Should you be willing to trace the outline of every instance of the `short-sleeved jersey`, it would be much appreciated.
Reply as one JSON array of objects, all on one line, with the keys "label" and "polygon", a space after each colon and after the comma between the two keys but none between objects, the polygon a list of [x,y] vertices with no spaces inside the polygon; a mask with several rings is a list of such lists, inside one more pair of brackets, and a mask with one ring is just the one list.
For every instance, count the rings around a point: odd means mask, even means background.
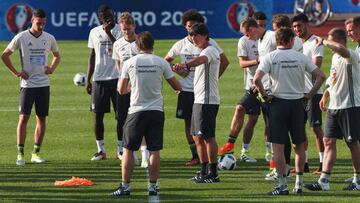
[{"label": "short-sleeved jersey", "polygon": [[301,53],[303,52],[303,47],[302,40],[297,36],[295,36],[294,39],[294,44],[292,49]]},{"label": "short-sleeved jersey", "polygon": [[[114,61],[112,58],[113,48],[113,44],[109,38],[104,30],[102,25],[93,28],[90,32],[88,42],[88,47],[95,50],[95,66],[93,78],[93,81],[103,81],[110,80],[118,78],[119,73],[116,69]],[[118,24],[117,24],[112,28],[111,32],[115,39],[119,39],[122,37],[122,33]]]},{"label": "short-sleeved jersey", "polygon": [[330,101],[328,109],[343,109],[360,106],[360,67],[358,62],[359,60],[359,54],[351,49],[348,49],[350,53],[350,58],[344,58],[337,54],[333,54],[332,61],[330,71],[330,75],[331,79],[330,86],[328,90],[330,94]]},{"label": "short-sleeved jersey", "polygon": [[[194,45],[188,38],[189,37],[185,37],[174,44],[167,54],[168,57],[175,58],[176,56],[180,56],[180,60],[182,64],[189,61],[195,57],[199,56],[201,50]],[[183,90],[185,91],[192,92],[194,91],[194,85],[193,87],[194,79],[194,69],[191,69],[189,73],[186,77],[182,77],[180,80],[181,85]],[[210,38],[209,40],[209,44],[217,49],[220,54],[224,52],[214,40]]]},{"label": "short-sleeved jersey", "polygon": [[[276,43],[275,32],[270,30],[266,30],[262,38],[258,40],[258,50],[260,62],[264,56],[272,51],[276,50],[277,45]],[[263,83],[265,90],[270,89],[271,84],[270,86],[269,76],[267,74],[263,76],[262,83]]]},{"label": "short-sleeved jersey", "polygon": [[163,111],[163,101],[162,90],[163,78],[168,79],[175,76],[172,71],[168,62],[161,58],[152,54],[141,53],[124,62],[122,69],[121,78],[127,78],[130,80],[131,88],[131,96],[130,101],[129,114],[135,113],[141,111],[154,110]]},{"label": "short-sleeved jersey", "polygon": [[203,104],[220,104],[219,86],[218,81],[219,72],[220,64],[220,55],[218,51],[214,47],[209,45],[209,46],[202,50],[199,56],[205,56],[208,58],[208,62],[206,64],[202,64],[196,67],[195,66],[194,85],[194,94],[195,98],[194,103]]},{"label": "short-sleeved jersey", "polygon": [[263,56],[264,58],[264,56],[272,51],[276,50],[277,45],[276,42],[275,32],[270,30],[266,30],[263,36],[259,40],[258,49],[260,60],[260,62]]},{"label": "short-sleeved jersey", "polygon": [[[275,50],[276,50],[277,45],[276,40],[276,34],[275,32],[270,30],[266,30],[264,34],[260,40],[259,38],[259,43],[258,48],[260,61],[262,60],[262,56],[263,57],[267,54]],[[303,50],[301,39],[297,37],[295,37],[294,40],[294,45],[292,49],[299,52],[302,52],[302,48]],[[269,79],[267,75],[265,75],[262,80],[265,89],[270,89],[271,85]]]},{"label": "short-sleeved jersey", "polygon": [[271,95],[279,98],[291,100],[294,99],[301,99],[304,95],[305,81],[304,79],[305,75],[305,71],[310,73],[314,71],[317,67],[303,54],[298,52],[293,49],[278,49],[266,55],[260,63],[258,69],[265,73],[269,73],[271,84]]},{"label": "short-sleeved jersey", "polygon": [[[316,42],[317,35],[311,35],[303,44],[303,54],[308,57],[312,62],[313,60],[313,58],[319,57],[323,57],[324,55],[324,46],[322,45],[318,46]],[[316,79],[313,79],[312,75],[306,72],[305,75],[305,91],[303,92],[307,93],[311,90],[314,84],[315,80]],[[320,88],[317,93],[320,94],[324,93],[323,92],[322,88]]]},{"label": "short-sleeved jersey", "polygon": [[[265,31],[264,35],[260,40],[259,38],[259,43],[258,47],[259,55],[260,58],[264,56],[272,51],[276,50],[277,45],[276,40],[276,36],[274,31],[268,30],[266,31]],[[292,49],[296,50],[294,51],[302,52],[303,48],[303,46],[300,38],[296,36],[295,35],[294,41],[294,45]]]},{"label": "short-sleeved jersey", "polygon": [[[250,60],[254,60],[259,58],[258,49],[258,41],[251,40],[246,36],[244,36],[239,39],[238,45],[238,49],[237,53],[238,57],[246,57]],[[255,66],[251,66],[244,69],[244,77],[245,89],[249,91],[252,86],[253,82],[253,78],[255,74],[257,67],[257,65],[253,65]]]},{"label": "short-sleeved jersey", "polygon": [[41,35],[37,37],[31,34],[29,30],[27,30],[17,34],[8,45],[7,48],[13,52],[19,48],[20,53],[22,69],[28,73],[29,77],[27,80],[21,79],[20,86],[26,88],[42,87],[49,86],[49,78],[45,71],[44,67],[48,65],[48,54],[51,52],[59,52],[58,47],[54,36],[44,31],[43,31]]},{"label": "short-sleeved jersey", "polygon": [[[133,42],[128,41],[123,37],[119,39],[113,44],[113,51],[112,58],[115,60],[119,60],[120,62],[120,67],[122,67],[124,62],[130,58],[138,54],[139,52],[139,51],[134,40]],[[121,73],[122,72],[118,73],[121,74]]]}]

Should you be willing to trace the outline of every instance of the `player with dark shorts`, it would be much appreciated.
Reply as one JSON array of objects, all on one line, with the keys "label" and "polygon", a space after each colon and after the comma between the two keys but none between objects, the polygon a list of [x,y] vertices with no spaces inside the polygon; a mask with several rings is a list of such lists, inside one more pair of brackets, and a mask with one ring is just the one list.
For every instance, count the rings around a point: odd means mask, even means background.
[{"label": "player with dark shorts", "polygon": [[215,136],[216,122],[216,117],[219,109],[219,105],[204,104],[194,103],[193,108],[192,125],[191,129],[191,133],[200,137],[204,139],[209,138],[214,138]]},{"label": "player with dark shorts", "polygon": [[[341,28],[334,28],[329,31],[327,40],[318,37],[317,42],[331,49],[334,54],[332,58],[329,81],[327,83],[328,88],[326,89],[320,102],[320,107],[322,111],[326,111],[325,130],[324,138],[325,148],[324,160],[321,173],[320,178],[312,183],[305,185],[305,188],[315,191],[322,190],[330,190],[330,176],[336,160],[336,143],[337,139],[344,139],[351,153],[354,175],[351,183],[342,190],[360,190],[360,127],[359,123],[360,117],[360,80],[360,76],[359,53],[346,47],[347,43],[347,36],[346,31]],[[330,99],[328,109],[326,106],[328,98]]]},{"label": "player with dark shorts", "polygon": [[[123,35],[118,24],[115,23],[114,18],[114,11],[109,6],[101,5],[98,9],[98,15],[102,24],[92,29],[89,34],[88,47],[90,51],[89,54],[86,89],[87,93],[91,95],[91,102],[90,109],[94,114],[94,119],[93,126],[96,139],[97,151],[90,160],[97,161],[106,159],[106,154],[104,138],[104,122],[103,122],[105,113],[110,112],[110,100],[113,105],[114,110],[116,113],[117,95],[117,83],[119,74],[115,66],[114,60],[112,59],[113,47],[113,43]],[[122,133],[118,130],[122,128],[117,127],[117,134],[118,140]],[[116,125],[120,126],[119,121]]]},{"label": "player with dark shorts", "polygon": [[124,127],[125,132],[124,137],[124,148],[128,149],[132,151],[137,151],[140,147],[141,142],[143,137],[145,138],[149,151],[160,151],[163,147],[163,139],[164,117],[164,113],[160,111],[154,111],[148,110],[150,111],[141,111],[133,114],[129,114]]},{"label": "player with dark shorts", "polygon": [[[173,68],[176,72],[182,69],[191,70],[191,69],[195,70],[194,75],[194,98],[193,112],[191,122],[191,133],[195,142],[201,166],[200,174],[198,174],[191,179],[194,183],[210,183],[219,182],[220,180],[217,173],[217,144],[215,138],[216,118],[220,102],[220,97],[219,92],[218,81],[220,65],[220,55],[217,49],[209,44],[209,32],[205,24],[201,23],[195,24],[189,29],[189,34],[194,45],[201,50],[199,56],[195,57],[191,60],[184,63],[174,65]],[[209,166],[210,172],[208,172],[208,164]]]},{"label": "player with dark shorts", "polygon": [[[122,12],[118,19],[118,23],[123,34],[123,37],[115,41],[113,45],[113,53],[112,57],[115,61],[116,68],[121,75],[121,70],[124,62],[139,53],[139,51],[136,46],[135,41],[137,35],[135,31],[136,27],[135,21],[129,12]],[[123,143],[123,127],[128,113],[128,109],[130,105],[130,91],[126,94],[122,95],[118,94],[117,97],[117,119],[118,123],[117,127],[118,135],[117,159],[122,160],[122,155],[123,151],[122,147]],[[142,159],[141,167],[147,168],[148,158],[149,154],[146,148],[146,144],[144,141],[141,147]],[[139,162],[135,151],[134,153],[134,158],[137,166]]]},{"label": "player with dark shorts", "polygon": [[262,104],[259,100],[257,93],[252,90],[246,90],[246,91],[244,95],[238,103],[238,104],[243,105],[246,111],[246,114],[257,116],[259,116],[261,113],[262,111],[265,115],[266,113],[266,104]]},{"label": "player with dark shorts", "polygon": [[92,84],[91,105],[90,110],[95,113],[109,113],[111,108],[111,102],[113,105],[114,110],[116,108],[117,96],[117,85],[118,79],[113,79],[115,80],[103,81],[94,81],[93,86]]},{"label": "player with dark shorts", "polygon": [[[295,33],[301,40],[303,46],[302,53],[310,59],[317,67],[321,68],[324,54],[324,45],[316,45],[316,35],[312,34],[309,28],[309,18],[304,14],[302,13],[297,15],[292,18],[292,27]],[[306,118],[309,122],[311,128],[315,136],[316,145],[319,156],[319,164],[318,168],[313,171],[313,174],[320,174],[322,170],[322,166],[324,155],[324,145],[323,138],[324,134],[322,128],[322,113],[320,109],[319,105],[323,92],[321,87],[316,94],[306,104],[305,108]],[[311,74],[305,73],[305,94],[309,91],[313,84],[313,79]],[[309,167],[307,159],[308,155],[307,156],[308,139],[305,143],[306,149],[306,156],[304,172],[310,172]]]},{"label": "player with dark shorts", "polygon": [[[173,69],[180,77],[181,75],[180,81],[183,91],[178,94],[178,100],[176,112],[176,117],[184,120],[185,128],[185,133],[190,150],[192,154],[192,158],[186,162],[186,166],[192,166],[198,164],[199,160],[195,143],[190,132],[191,124],[192,109],[194,102],[194,69],[181,69],[177,71]],[[199,56],[200,49],[194,45],[189,34],[187,36],[180,40],[175,43],[166,55],[165,59],[170,63],[177,57],[179,56],[181,63],[185,63],[189,61],[195,57]],[[187,32],[194,24],[199,23],[204,23],[205,19],[196,9],[190,9],[185,11],[182,17],[182,24],[185,28]],[[220,69],[219,75],[220,77],[227,67],[229,62],[224,52],[214,40],[210,38],[209,43],[219,51],[220,55]]]},{"label": "player with dark shorts", "polygon": [[178,95],[177,105],[176,116],[178,118],[187,120],[191,120],[192,114],[192,109],[194,102],[194,93],[192,92],[181,91]]},{"label": "player with dark shorts", "polygon": [[[31,158],[31,162],[36,163],[43,163],[46,161],[39,154],[41,145],[44,138],[46,126],[46,116],[48,116],[49,110],[50,85],[49,80],[49,75],[53,73],[57,67],[60,61],[60,56],[58,47],[54,36],[44,31],[44,29],[46,22],[46,15],[44,9],[37,9],[33,11],[31,20],[32,24],[30,29],[18,33],[12,40],[3,52],[1,57],[4,63],[14,76],[21,78],[20,87],[21,85],[19,101],[19,119],[17,129],[17,145],[18,153],[16,161],[17,166],[25,166],[24,146],[26,137],[27,126],[33,105],[35,105],[36,117],[36,125],[34,137],[34,147]],[[20,49],[21,70],[19,71],[14,67],[10,57],[15,50]],[[50,65],[48,65],[48,57],[49,53],[52,53],[52,60]]]},{"label": "player with dark shorts", "polygon": [[305,120],[308,121],[310,126],[313,127],[318,127],[322,126],[322,113],[320,108],[318,108],[320,100],[321,100],[322,96],[323,95],[317,94],[316,94],[306,103],[305,110],[306,112],[305,117],[306,115]]},{"label": "player with dark shorts", "polygon": [[20,114],[29,115],[31,114],[33,104],[35,105],[35,109],[36,115],[41,116],[39,117],[44,117],[48,116],[49,111],[50,95],[50,88],[48,85],[47,87],[29,88],[21,88],[20,91],[20,97],[19,101],[20,105]]},{"label": "player with dark shorts", "polygon": [[[304,118],[303,100],[309,100],[318,90],[325,79],[325,75],[306,56],[292,49],[294,45],[294,34],[290,27],[282,27],[276,30],[275,38],[276,36],[277,49],[264,56],[260,62],[254,78],[254,83],[265,101],[269,102],[268,119],[269,117],[269,140],[273,146],[273,152],[278,180],[278,185],[274,190],[268,193],[270,195],[289,195],[286,177],[287,176],[284,150],[289,134],[291,135],[291,139],[295,147],[295,168],[297,173],[295,182],[294,193],[302,193],[303,174],[305,159],[305,147],[304,142],[306,137],[305,133]],[[305,72],[311,73],[315,79],[315,83],[308,93],[304,95],[305,83]],[[271,88],[269,93],[266,92],[262,83],[262,77],[268,73],[271,83]]]},{"label": "player with dark shorts", "polygon": [[134,161],[133,152],[139,149],[143,138],[146,140],[148,150],[150,154],[148,167],[149,177],[148,188],[149,196],[156,196],[160,193],[157,183],[160,171],[160,151],[163,147],[163,139],[164,117],[162,89],[163,87],[163,78],[165,78],[172,88],[177,91],[181,91],[181,86],[175,77],[168,62],[161,58],[153,54],[154,40],[150,32],[143,32],[138,34],[136,41],[136,45],[140,52],[138,55],[132,57],[124,62],[121,73],[118,92],[122,95],[129,93],[129,84],[131,88],[131,93],[130,106],[124,128],[125,133],[123,141],[122,178],[122,184],[110,195],[117,196],[126,196],[131,194],[130,182],[134,167]]}]

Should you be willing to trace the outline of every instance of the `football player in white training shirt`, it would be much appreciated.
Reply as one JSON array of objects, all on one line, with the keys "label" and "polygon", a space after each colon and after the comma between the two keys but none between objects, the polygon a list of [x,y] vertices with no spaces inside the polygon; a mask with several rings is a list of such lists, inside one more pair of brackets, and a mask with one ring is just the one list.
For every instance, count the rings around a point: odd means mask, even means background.
[{"label": "football player in white training shirt", "polygon": [[[220,61],[220,55],[216,48],[210,45],[209,40],[209,32],[205,24],[200,23],[192,26],[189,31],[189,35],[196,46],[201,49],[200,55],[187,62],[180,64],[175,64],[173,68],[176,70],[183,69],[189,70],[193,68],[195,69],[194,80],[194,102],[191,123],[191,133],[196,144],[197,149],[201,166],[200,174],[191,179],[196,183],[206,183],[219,182],[220,180],[217,173],[217,145],[215,137],[216,122],[216,118],[220,102],[218,78],[219,77]],[[208,171],[208,164],[210,170]]]},{"label": "football player in white training shirt", "polygon": [[[46,124],[46,116],[48,116],[50,91],[49,86],[49,75],[53,73],[57,67],[60,61],[60,56],[57,44],[55,38],[50,34],[44,31],[44,28],[47,21],[45,11],[41,9],[33,10],[32,20],[31,18],[32,25],[30,29],[19,33],[14,37],[2,54],[2,59],[7,68],[12,72],[14,76],[21,78],[21,83],[19,111],[19,120],[17,128],[17,144],[18,152],[16,164],[22,167],[25,163],[24,154],[24,147],[28,122],[33,104],[35,103],[36,117],[36,126],[34,138],[34,149],[32,155],[31,162],[38,163],[42,163],[46,161],[39,156],[40,148],[45,134]],[[21,62],[22,67],[19,71],[14,67],[10,57],[17,48],[20,52]],[[49,66],[48,64],[48,56],[51,51],[52,55],[52,60]]]},{"label": "football player in white training shirt", "polygon": [[[253,90],[253,77],[259,62],[258,45],[258,41],[259,37],[257,32],[251,32],[249,28],[254,26],[262,27],[264,30],[266,26],[266,17],[264,13],[260,12],[257,12],[253,15],[260,19],[257,20],[250,18],[245,19],[241,24],[241,31],[245,34],[240,39],[238,43],[238,54],[240,67],[244,68],[245,90],[246,90],[245,94],[238,103],[235,108],[235,109],[230,127],[230,131],[227,142],[220,148],[218,154],[221,155],[232,152],[235,146],[235,142],[243,125],[245,114],[249,114],[249,118],[243,132],[243,144],[240,159],[246,162],[257,162],[257,160],[247,155],[250,148],[250,142],[252,138],[255,125],[262,109],[264,113],[264,119],[266,119],[264,109]],[[265,157],[268,162],[271,158],[271,145],[267,142],[266,153]],[[267,139],[267,130],[264,130],[265,140]],[[257,22],[263,24],[260,26]]]},{"label": "football player in white training shirt", "polygon": [[[316,36],[310,32],[308,22],[309,22],[308,18],[305,14],[301,13],[293,17],[292,22],[292,27],[296,35],[301,38],[303,44],[303,48],[302,53],[306,56],[319,68],[321,68],[323,56],[324,49],[323,45],[317,45],[316,40]],[[317,149],[319,153],[319,167],[312,174],[320,174],[322,170],[322,166],[324,153],[323,130],[322,129],[322,115],[319,104],[323,93],[323,90],[320,88],[316,95],[313,96],[311,100],[308,101],[305,108],[306,114],[306,118],[309,122],[311,128],[312,128],[315,135]],[[308,93],[313,85],[314,80],[311,74],[305,73],[305,89],[304,94]],[[307,162],[307,158],[306,156],[305,165],[305,169],[308,168]],[[308,140],[305,144],[306,150],[308,145]],[[307,150],[306,155],[307,157]]]},{"label": "football player in white training shirt", "polygon": [[346,20],[345,23],[346,30],[348,37],[350,37],[354,43],[355,42],[359,44],[356,47],[355,51],[360,54],[360,16],[356,16],[358,17],[351,18]]},{"label": "football player in white training shirt", "polygon": [[[355,50],[360,56],[360,20],[360,16],[358,16],[356,17],[347,19],[345,22],[345,26],[348,37],[349,37],[353,40],[351,41],[358,43]],[[345,182],[349,182],[350,184],[353,180],[353,177],[352,177],[345,179]],[[359,62],[360,64],[360,61]]]},{"label": "football player in white training shirt", "polygon": [[[330,175],[336,159],[336,139],[344,139],[350,150],[352,159],[354,176],[352,183],[342,189],[345,190],[360,190],[360,127],[359,123],[360,117],[360,79],[359,55],[360,54],[346,47],[347,38],[346,37],[346,31],[341,28],[334,28],[328,32],[328,39],[324,40],[318,38],[319,44],[323,43],[325,46],[330,48],[334,53],[332,60],[330,71],[331,80],[327,89],[326,89],[320,102],[320,107],[323,111],[327,111],[326,115],[324,135],[325,151],[324,159],[321,176],[318,180],[310,184],[305,185],[306,188],[312,190],[329,190]],[[326,109],[327,98],[331,99],[330,100],[328,108]]]},{"label": "football player in white training shirt", "polygon": [[[98,149],[91,159],[94,161],[106,159],[106,153],[104,139],[104,126],[103,119],[105,113],[110,112],[110,99],[113,105],[115,113],[116,112],[117,88],[118,76],[119,74],[115,66],[114,60],[112,59],[113,47],[113,43],[122,36],[122,35],[119,25],[115,24],[114,17],[114,11],[109,7],[105,5],[101,5],[98,9],[98,14],[102,25],[96,27],[91,30],[89,35],[88,46],[90,50],[86,89],[89,95],[91,93],[91,111],[94,112],[94,128],[97,147]],[[119,127],[117,127],[118,138],[121,136]],[[117,125],[120,125],[118,121]]]},{"label": "football player in white training shirt", "polygon": [[157,180],[159,176],[160,168],[160,151],[163,147],[163,134],[164,120],[162,88],[163,86],[163,78],[165,78],[172,88],[177,91],[181,91],[181,85],[175,78],[168,62],[161,58],[152,54],[153,50],[154,40],[152,36],[149,32],[142,32],[137,35],[136,44],[141,53],[127,60],[123,65],[120,79],[119,94],[128,94],[128,85],[131,85],[131,99],[129,111],[124,128],[124,150],[122,164],[122,182],[119,188],[111,194],[115,196],[123,196],[130,195],[130,182],[134,166],[133,152],[139,149],[142,139],[145,138],[150,155],[149,162],[149,179],[148,188],[149,196],[154,196],[158,195],[159,189],[157,185]]},{"label": "football player in white training shirt", "polygon": [[[276,189],[268,193],[270,195],[289,195],[286,177],[286,163],[284,153],[284,146],[290,134],[292,142],[295,146],[296,157],[295,162],[295,168],[297,173],[296,178],[294,192],[301,193],[302,189],[303,175],[305,159],[305,151],[304,142],[306,138],[305,134],[303,100],[308,100],[316,93],[325,79],[325,75],[304,55],[292,49],[294,42],[294,34],[290,27],[281,27],[276,32],[277,50],[265,55],[261,61],[254,77],[254,82],[259,91],[264,99],[270,101],[269,108],[269,140],[273,145],[274,158],[279,182]],[[305,71],[311,73],[315,76],[316,81],[312,89],[304,97],[305,79]],[[261,80],[266,73],[270,75],[271,93],[266,93]]]},{"label": "football player in white training shirt", "polygon": [[[183,91],[180,92],[178,96],[176,115],[177,118],[184,119],[185,125],[185,132],[186,136],[190,149],[192,153],[192,159],[186,162],[186,166],[193,166],[199,162],[195,144],[193,139],[190,133],[191,124],[192,108],[194,101],[194,91],[193,87],[194,73],[194,69],[190,69],[190,72],[185,69],[181,69],[180,71],[174,71],[178,73],[181,77],[180,82],[181,82]],[[176,42],[169,51],[164,59],[170,63],[178,56],[180,56],[180,62],[183,63],[189,61],[195,57],[199,56],[200,49],[194,45],[189,35],[186,36],[186,37]],[[196,23],[204,23],[204,18],[198,11],[194,9],[190,9],[185,12],[182,17],[182,23],[187,31]],[[223,51],[214,40],[210,38],[209,43],[213,46],[219,51],[220,55],[220,71],[219,75],[221,76],[229,64],[228,60]]]},{"label": "football player in white training shirt", "polygon": [[[138,54],[139,52],[136,46],[135,39],[136,41],[136,35],[135,31],[136,25],[134,19],[129,12],[122,12],[119,18],[118,22],[121,30],[124,36],[115,42],[113,46],[113,58],[115,62],[116,67],[121,75],[121,68],[126,60]],[[130,105],[130,92],[127,94],[122,95],[118,94],[117,101],[117,117],[119,125],[117,126],[120,131],[118,139],[118,147],[117,158],[121,160],[123,151],[122,146],[123,126],[125,122],[128,113],[128,109]],[[146,145],[145,140],[144,139],[141,148],[142,158],[141,167],[147,168],[148,164],[148,159],[149,155]],[[134,159],[137,166],[138,164],[138,159],[135,151],[134,153]]]},{"label": "football player in white training shirt", "polygon": [[[272,26],[274,31],[276,31],[281,27],[286,27],[291,28],[291,21],[289,17],[285,15],[277,15],[273,17],[272,22]],[[286,166],[286,173],[289,177],[290,176],[291,166],[291,154],[292,146],[289,137],[287,137],[288,139],[286,140],[284,154],[285,154]],[[302,45],[301,40],[298,36],[294,36],[294,44],[292,48],[293,49],[301,53],[302,53]],[[275,169],[266,175],[265,179],[268,180],[276,180],[277,177],[276,168]],[[273,31],[272,35],[269,35],[271,42],[271,44],[276,44],[275,34]],[[270,52],[262,51],[260,52],[264,53],[268,53]],[[260,55],[260,57],[261,57],[265,55]],[[308,171],[307,167],[305,170]],[[295,170],[292,171],[295,172]]]}]

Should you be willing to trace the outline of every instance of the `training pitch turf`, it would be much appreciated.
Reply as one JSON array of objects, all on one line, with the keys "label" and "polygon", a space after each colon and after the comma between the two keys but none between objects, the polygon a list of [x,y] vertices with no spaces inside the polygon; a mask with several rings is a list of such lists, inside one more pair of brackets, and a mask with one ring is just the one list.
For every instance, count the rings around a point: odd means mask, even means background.
[{"label": "training pitch turf", "polygon": [[[91,162],[90,158],[96,151],[95,139],[92,130],[92,114],[88,111],[90,98],[83,87],[76,87],[71,80],[77,71],[86,73],[87,69],[88,54],[87,41],[59,41],[62,61],[55,73],[51,77],[51,92],[50,115],[47,121],[47,130],[41,153],[48,163],[39,165],[30,163],[30,158],[33,145],[33,136],[35,120],[32,114],[28,127],[28,135],[25,146],[25,156],[28,163],[23,167],[15,166],[16,152],[16,127],[18,119],[18,108],[19,80],[10,74],[4,65],[0,63],[1,84],[0,89],[0,149],[0,202],[147,202],[147,183],[145,170],[136,166],[131,185],[132,189],[131,197],[122,198],[108,196],[118,185],[121,177],[120,162],[115,160],[116,146],[116,138],[114,113],[107,114],[105,121],[105,140],[108,159],[100,162]],[[175,118],[176,94],[164,84],[165,116],[164,148],[161,152],[161,170],[159,184],[161,188],[160,202],[360,202],[360,191],[341,191],[344,184],[343,179],[353,176],[350,153],[343,141],[338,141],[338,154],[331,180],[331,191],[323,192],[312,192],[305,190],[303,194],[278,197],[267,196],[266,193],[273,189],[275,182],[265,181],[264,177],[268,171],[268,165],[264,160],[265,148],[263,134],[264,125],[262,119],[259,120],[254,133],[249,155],[257,159],[258,163],[245,163],[239,161],[242,133],[237,142],[235,155],[238,159],[237,168],[233,171],[220,171],[221,182],[214,184],[195,184],[188,180],[199,170],[199,166],[191,167],[185,167],[185,161],[190,158],[190,151],[185,139],[183,121]],[[226,141],[235,105],[243,93],[243,71],[239,68],[237,56],[237,40],[217,40],[230,60],[230,65],[220,80],[220,86],[221,104],[217,120],[216,138],[220,147]],[[54,186],[54,181],[68,179],[72,176],[78,176],[92,180],[96,185],[89,187],[82,187],[62,188]],[[314,135],[307,128],[309,137],[309,154],[310,168],[314,169],[318,164],[318,154],[315,147]],[[164,56],[175,40],[156,41],[155,50],[156,55]],[[326,54],[323,64],[323,69],[328,76],[331,58],[330,51],[326,48]],[[306,172],[304,179],[306,183],[314,180],[318,177]],[[11,57],[18,68],[19,60],[17,52]],[[289,180],[289,190],[293,188],[295,176]],[[0,42],[0,50],[4,49],[8,42]]]}]

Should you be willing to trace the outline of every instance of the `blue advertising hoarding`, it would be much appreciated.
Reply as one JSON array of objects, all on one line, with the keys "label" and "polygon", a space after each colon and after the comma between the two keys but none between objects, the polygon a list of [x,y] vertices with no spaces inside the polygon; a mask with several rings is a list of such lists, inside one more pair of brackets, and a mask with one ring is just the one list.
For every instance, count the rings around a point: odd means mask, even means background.
[{"label": "blue advertising hoarding", "polygon": [[17,33],[30,27],[31,9],[36,8],[43,8],[47,13],[47,21],[46,30],[60,40],[87,40],[90,29],[100,24],[96,13],[97,9],[102,3],[111,6],[118,16],[121,12],[126,11],[130,12],[133,16],[137,24],[137,32],[144,31],[151,31],[156,39],[173,39],[183,37],[186,33],[181,23],[181,19],[183,12],[191,8],[195,8],[203,14],[209,27],[211,37],[218,38],[237,38],[241,36],[239,32],[239,24],[245,17],[250,16],[257,11],[264,11],[270,20],[271,18],[273,9],[272,4],[273,0],[198,0],[194,1],[172,0],[154,0],[152,1],[144,0],[78,0],[74,1],[70,0],[57,1],[53,0],[24,0],[20,1],[8,0],[0,0],[0,40],[10,40]]}]

